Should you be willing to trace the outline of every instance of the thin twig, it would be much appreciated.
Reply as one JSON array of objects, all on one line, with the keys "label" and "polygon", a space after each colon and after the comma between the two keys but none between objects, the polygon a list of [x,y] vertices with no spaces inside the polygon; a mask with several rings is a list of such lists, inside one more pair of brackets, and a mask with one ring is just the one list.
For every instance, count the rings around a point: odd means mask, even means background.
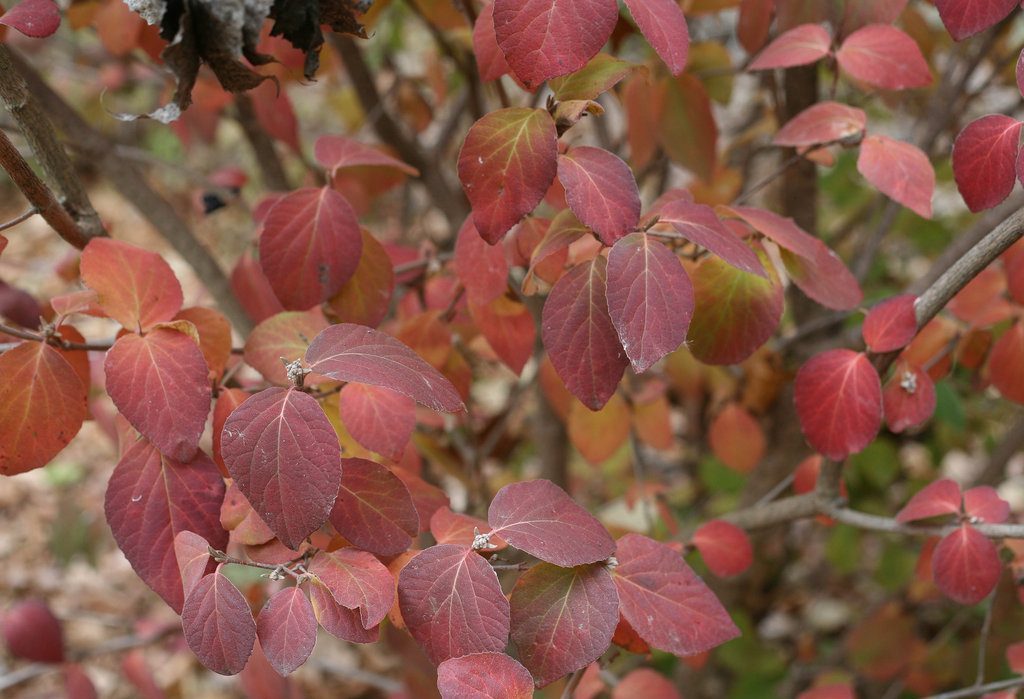
[{"label": "thin twig", "polygon": [[977,668],[975,686],[981,686],[984,682],[985,666],[987,647],[992,625],[993,611],[995,604],[995,591],[989,595],[986,605],[985,614],[981,630],[979,636],[979,644],[977,658]]},{"label": "thin twig", "polygon": [[38,208],[33,206],[13,219],[3,223],[0,223],[0,232],[10,229],[34,216],[40,212]]},{"label": "thin twig", "polygon": [[924,699],[968,699],[982,696],[991,692],[997,692],[1002,690],[1013,689],[1024,686],[1024,677],[1020,677],[1012,679],[994,682],[979,686],[975,686],[928,696]]},{"label": "thin twig", "polygon": [[559,699],[570,699],[581,680],[586,667],[574,671],[569,677],[562,693]]}]

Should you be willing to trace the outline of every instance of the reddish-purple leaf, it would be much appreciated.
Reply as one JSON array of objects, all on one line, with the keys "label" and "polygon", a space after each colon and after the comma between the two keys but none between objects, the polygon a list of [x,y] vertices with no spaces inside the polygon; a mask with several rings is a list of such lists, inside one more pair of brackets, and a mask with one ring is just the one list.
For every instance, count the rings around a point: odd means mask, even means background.
[{"label": "reddish-purple leaf", "polygon": [[815,24],[804,24],[786,31],[765,47],[749,66],[749,70],[760,70],[791,67],[813,63],[828,55],[830,51],[831,38],[824,28]]},{"label": "reddish-purple leaf", "polygon": [[450,505],[449,499],[445,491],[432,484],[428,483],[419,476],[406,468],[396,468],[391,471],[403,482],[412,497],[420,523],[419,532],[428,531],[430,519],[437,510]]},{"label": "reddish-purple leaf", "polygon": [[528,308],[521,302],[508,296],[503,296],[494,299],[486,305],[471,304],[469,308],[471,317],[494,352],[515,374],[519,375],[533,354],[536,336],[536,328],[534,320]]},{"label": "reddish-purple leaf", "polygon": [[447,412],[457,412],[465,409],[462,400],[452,383],[404,344],[389,335],[365,326],[344,323],[330,326],[318,334],[306,352],[306,359],[312,370],[335,380],[357,382],[380,386],[407,396],[435,410]]},{"label": "reddish-purple leaf", "polygon": [[915,308],[916,295],[904,294],[886,299],[872,308],[865,318],[862,328],[862,334],[869,350],[876,353],[888,352],[903,348],[912,341],[917,331]]},{"label": "reddish-purple leaf", "polygon": [[169,265],[157,254],[123,242],[105,238],[93,238],[83,251],[80,266],[83,283],[98,294],[97,303],[108,315],[129,330],[147,329],[157,323],[171,320],[181,308],[183,301],[181,287]]},{"label": "reddish-purple leaf", "polygon": [[519,658],[532,674],[538,686],[544,686],[589,664],[602,655],[609,646],[619,618],[619,602],[615,584],[605,565],[599,564],[567,568],[541,563],[520,576],[510,596],[511,614],[511,637],[519,652]]},{"label": "reddish-purple leaf", "polygon": [[623,348],[637,373],[642,373],[664,356],[678,348],[685,339],[693,312],[694,300],[692,284],[677,256],[661,243],[644,233],[637,232],[620,239],[611,250],[607,264],[607,298],[609,314]]},{"label": "reddish-purple leaf", "polygon": [[362,236],[355,213],[345,197],[331,187],[314,188],[310,187],[294,191],[280,198],[265,216],[259,243],[260,265],[276,295],[287,310],[306,310],[332,297],[355,272],[362,251]]},{"label": "reddish-purple leaf", "polygon": [[362,626],[360,610],[356,609],[349,609],[339,604],[327,586],[318,579],[314,579],[310,584],[308,590],[317,620],[324,629],[332,635],[343,640],[356,643],[373,643],[377,641],[379,636],[379,625],[367,630]]},{"label": "reddish-purple leaf", "polygon": [[400,458],[415,427],[415,402],[410,398],[387,389],[365,384],[351,383],[344,386],[339,395],[339,404],[341,420],[352,436],[364,447],[392,459]]},{"label": "reddish-purple leaf", "polygon": [[60,23],[60,8],[51,0],[21,0],[0,16],[0,24],[14,28],[26,36],[33,38],[44,38],[56,33]]},{"label": "reddish-purple leaf", "polygon": [[183,530],[176,533],[173,540],[173,546],[175,557],[182,582],[183,593],[186,598],[195,585],[205,574],[210,558],[210,545],[205,538],[189,530]]},{"label": "reddish-purple leaf", "polygon": [[456,273],[466,289],[466,294],[471,304],[485,304],[504,294],[508,287],[509,264],[506,260],[504,246],[487,244],[480,235],[473,223],[473,217],[468,217],[460,229],[456,240],[453,263]]},{"label": "reddish-purple leaf", "polygon": [[500,47],[497,42],[494,24],[494,3],[490,2],[481,9],[474,25],[472,38],[473,46],[473,53],[476,59],[481,80],[485,82],[493,81],[510,72],[510,68]]},{"label": "reddish-purple leaf", "polygon": [[399,576],[398,593],[401,614],[410,632],[433,663],[438,664],[450,658],[486,651],[502,652],[507,644],[510,622],[509,604],[502,591],[495,572],[485,559],[469,548],[443,544],[431,547],[419,553],[403,568]]},{"label": "reddish-purple leaf", "polygon": [[246,665],[256,639],[256,625],[245,597],[227,578],[218,571],[201,579],[187,598],[181,611],[182,624],[187,644],[203,665],[219,674],[232,675],[239,673]]},{"label": "reddish-purple leaf", "polygon": [[160,328],[143,335],[127,334],[118,339],[107,353],[104,365],[107,390],[113,403],[125,418],[163,453],[176,461],[188,461],[194,456],[209,413],[212,395],[206,362],[198,345],[186,334],[167,328]]},{"label": "reddish-purple leaf", "polygon": [[618,588],[621,614],[642,639],[655,648],[681,656],[689,656],[709,650],[739,635],[739,631],[716,596],[689,567],[678,553],[667,546],[642,535],[629,534],[619,539],[616,554],[618,565],[613,571],[613,578]]},{"label": "reddish-purple leaf", "polygon": [[64,692],[65,699],[100,699],[95,687],[89,676],[81,665],[77,663],[69,662],[61,666],[61,675],[63,676]]},{"label": "reddish-purple leaf", "polygon": [[845,39],[836,53],[836,59],[841,69],[857,80],[882,89],[895,90],[928,86],[932,81],[931,72],[916,42],[904,32],[889,24],[872,24],[856,30]]},{"label": "reddish-purple leaf", "polygon": [[951,479],[940,479],[929,484],[916,493],[896,515],[896,522],[904,523],[933,517],[959,513],[961,508],[961,491],[959,485]]},{"label": "reddish-purple leaf", "polygon": [[966,491],[963,495],[963,505],[965,513],[969,516],[988,523],[999,524],[1005,522],[1009,518],[1010,506],[1008,502],[1000,497],[995,489],[990,486],[977,486]]},{"label": "reddish-purple leaf", "polygon": [[622,347],[609,314],[606,293],[607,260],[599,256],[593,260],[576,266],[558,280],[552,289],[544,305],[542,315],[542,340],[554,367],[571,393],[592,410],[599,410],[615,391],[628,363],[627,356]]},{"label": "reddish-purple leaf", "polygon": [[[473,220],[481,236],[492,245],[498,242],[507,231],[541,202],[557,172],[557,135],[555,123],[544,109],[513,108],[491,112],[475,123],[468,132],[458,159],[458,175],[473,210]],[[517,7],[514,11],[528,17],[524,9]],[[532,0],[542,3],[546,0]]]},{"label": "reddish-purple leaf", "polygon": [[0,621],[4,642],[11,657],[42,663],[62,663],[65,659],[65,652],[62,625],[45,602],[37,599],[27,599],[11,605],[4,613]]},{"label": "reddish-purple leaf", "polygon": [[580,221],[594,230],[606,245],[611,245],[638,224],[641,208],[637,185],[629,166],[615,155],[603,149],[587,146],[575,146],[563,155],[558,156],[557,165],[558,178],[565,189],[565,197],[570,208]]},{"label": "reddish-purple leaf", "polygon": [[540,559],[559,566],[576,566],[605,560],[615,552],[615,542],[601,523],[555,484],[547,480],[540,479],[509,484],[500,489],[492,501],[488,511],[488,521],[493,530],[511,545]]},{"label": "reddish-purple leaf", "polygon": [[710,251],[738,269],[764,277],[767,275],[755,252],[734,233],[722,223],[711,207],[686,201],[682,199],[675,199],[666,203],[658,209],[659,221],[669,224],[684,238]]},{"label": "reddish-purple leaf", "polygon": [[317,622],[312,605],[300,588],[290,587],[279,591],[270,597],[260,612],[257,621],[257,634],[264,654],[270,664],[278,674],[285,676],[290,674],[304,663],[313,650],[316,640]]},{"label": "reddish-purple leaf", "polygon": [[943,537],[935,548],[932,555],[932,571],[935,584],[947,597],[961,604],[972,605],[982,601],[996,586],[1002,572],[1002,566],[997,549],[993,542],[972,526],[965,522],[959,529]]},{"label": "reddish-purple leaf", "polygon": [[956,41],[960,41],[998,23],[1010,13],[1018,4],[1017,0],[935,0],[935,5],[939,12],[940,18],[951,35]]},{"label": "reddish-purple leaf", "polygon": [[774,145],[798,147],[829,143],[855,137],[863,133],[866,125],[866,115],[863,110],[833,101],[824,101],[807,108],[788,121],[773,138]]},{"label": "reddish-purple leaf", "polygon": [[[466,546],[470,546],[477,534],[487,532],[490,528],[487,522],[481,519],[464,514],[452,512],[446,505],[435,511],[430,519],[429,530],[439,544],[454,544]],[[489,543],[496,547],[486,549],[490,551],[497,551],[503,549],[508,545],[499,536],[495,535],[489,538]]]},{"label": "reddish-purple leaf", "polygon": [[374,147],[344,136],[326,135],[318,138],[314,145],[314,157],[332,176],[340,169],[351,167],[370,166],[386,167],[396,169],[403,173],[414,177],[419,175],[418,170]]},{"label": "reddish-purple leaf", "polygon": [[175,547],[175,537],[182,531],[193,532],[216,548],[223,549],[227,543],[227,533],[220,524],[220,509],[225,493],[224,483],[214,463],[202,451],[190,463],[180,463],[163,456],[147,440],[141,439],[126,448],[111,476],[105,496],[105,515],[117,544],[141,579],[177,612],[181,611],[185,595]]},{"label": "reddish-purple leaf", "polygon": [[288,378],[283,359],[291,363],[303,356],[313,338],[328,325],[319,307],[305,311],[288,311],[276,314],[262,321],[254,328],[245,342],[244,355],[245,362],[260,372],[267,381],[277,385],[288,386],[292,383]]},{"label": "reddish-purple leaf", "polygon": [[234,481],[259,515],[287,548],[296,549],[304,539],[323,525],[331,511],[342,479],[342,466],[337,435],[317,401],[310,395],[294,388],[268,388],[241,404],[226,420],[222,434],[223,459]]},{"label": "reddish-purple leaf", "polygon": [[[1016,80],[1019,92],[1024,96],[1024,49],[1022,49],[1017,62],[1015,72]],[[0,250],[2,250],[2,246],[0,246]]]},{"label": "reddish-purple leaf", "polygon": [[584,66],[601,48],[610,36],[618,18],[617,4],[613,0],[495,0],[493,11],[496,38],[512,71],[531,90],[546,80],[573,72]]},{"label": "reddish-purple leaf", "polygon": [[861,144],[857,164],[858,171],[881,192],[925,218],[932,218],[932,198],[935,186],[935,175],[934,170],[926,154],[914,145],[883,136],[873,135],[865,138]]},{"label": "reddish-purple leaf", "polygon": [[808,360],[798,371],[794,385],[795,401],[802,431],[812,447],[827,458],[840,461],[866,447],[878,432],[882,418],[882,391],[878,373],[865,354],[843,349],[822,352]]},{"label": "reddish-purple leaf", "polygon": [[449,659],[440,664],[437,669],[437,685],[443,699],[532,699],[534,695],[534,682],[530,674],[520,663],[503,653],[493,652],[483,652]]},{"label": "reddish-purple leaf", "polygon": [[989,356],[988,365],[989,376],[993,385],[997,388],[1002,396],[1008,400],[1024,404],[1024,374],[1020,369],[1024,364],[1024,322],[1018,321],[1001,335],[993,346]]},{"label": "reddish-purple leaf", "polygon": [[419,532],[419,518],[410,492],[400,479],[390,470],[374,462],[358,458],[342,459],[343,469],[340,489],[329,519],[337,531],[354,545],[379,555],[395,555],[409,548],[412,538]]},{"label": "reddish-purple leaf", "polygon": [[347,609],[358,610],[361,625],[368,630],[378,625],[387,615],[395,600],[395,582],[387,567],[369,552],[353,548],[344,548],[329,552],[318,553],[309,568],[329,590],[337,603]]},{"label": "reddish-purple leaf", "polygon": [[1022,122],[1004,115],[991,114],[972,121],[955,138],[952,153],[952,166],[957,186],[968,208],[973,212],[993,207],[1005,199],[1013,189],[1016,176],[1016,166]]},{"label": "reddish-purple leaf", "polygon": [[921,425],[931,417],[936,407],[936,394],[934,384],[928,373],[920,368],[900,362],[883,389],[883,405],[886,424],[892,432],[899,433],[909,428]]},{"label": "reddish-purple leaf", "polygon": [[749,568],[753,561],[753,547],[745,531],[733,524],[722,520],[711,520],[698,528],[694,533],[692,540],[710,571],[719,577],[732,577],[740,574]]},{"label": "reddish-purple leaf", "polygon": [[644,36],[666,64],[673,75],[681,74],[686,65],[690,40],[686,21],[682,10],[676,0],[626,0],[626,5]]}]

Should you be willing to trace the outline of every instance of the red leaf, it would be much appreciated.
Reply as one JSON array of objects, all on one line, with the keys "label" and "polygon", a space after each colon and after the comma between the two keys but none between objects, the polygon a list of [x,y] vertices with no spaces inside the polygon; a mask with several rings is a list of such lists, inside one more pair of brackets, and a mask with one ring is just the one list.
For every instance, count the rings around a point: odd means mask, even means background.
[{"label": "red leaf", "polygon": [[403,568],[399,576],[398,593],[401,612],[408,629],[433,663],[438,664],[448,659],[478,652],[502,652],[507,644],[510,622],[509,604],[502,591],[495,572],[486,560],[469,548],[443,544],[431,547],[419,553]]},{"label": "red leaf", "polygon": [[536,326],[532,315],[525,305],[507,296],[501,296],[484,305],[470,305],[469,309],[471,317],[494,352],[516,375],[521,374],[523,369],[533,354],[536,335]]},{"label": "red leaf", "polygon": [[46,603],[36,599],[27,599],[10,605],[0,620],[0,625],[7,650],[12,657],[39,663],[62,663],[65,658],[63,632],[61,623],[54,615]]},{"label": "red leaf", "polygon": [[262,321],[253,329],[245,343],[244,358],[247,363],[258,371],[271,383],[283,386],[291,385],[282,357],[289,362],[300,359],[307,350],[312,339],[328,325],[319,307],[306,311],[289,311],[276,314]]},{"label": "red leaf", "polygon": [[65,699],[98,699],[99,696],[92,681],[81,665],[76,663],[66,663],[61,668],[63,677],[65,693]]},{"label": "red leaf", "polygon": [[449,659],[440,664],[437,669],[437,685],[443,699],[531,699],[534,695],[532,678],[527,670],[518,662],[503,653],[495,652],[483,652]]},{"label": "red leaf", "polygon": [[238,260],[231,274],[231,288],[244,307],[248,314],[256,323],[284,310],[284,308],[274,293],[262,270],[248,249]]},{"label": "red leaf", "polygon": [[836,59],[841,69],[857,80],[882,89],[895,90],[928,86],[932,81],[931,72],[916,42],[904,32],[888,24],[871,24],[855,31],[846,38],[836,53]]},{"label": "red leaf", "polygon": [[631,410],[625,399],[616,392],[600,410],[594,412],[576,400],[572,402],[566,426],[570,442],[590,464],[600,464],[614,455],[629,439]]},{"label": "red leaf", "polygon": [[228,477],[227,468],[223,461],[221,445],[223,426],[231,412],[252,395],[241,389],[235,388],[222,388],[217,396],[214,406],[212,424],[212,442],[213,458],[223,476]]},{"label": "red leaf", "polygon": [[118,410],[142,435],[146,437],[163,453],[177,461],[189,461],[196,453],[199,440],[204,430],[212,396],[206,362],[199,347],[188,335],[168,328],[160,328],[143,335],[127,334],[119,338],[108,352],[104,364],[107,391]]},{"label": "red leaf", "polygon": [[265,216],[259,242],[260,265],[276,295],[287,310],[305,310],[334,296],[353,275],[358,265],[362,247],[362,236],[355,213],[345,197],[330,187],[298,189],[280,198]]},{"label": "red leaf", "polygon": [[353,323],[375,327],[381,322],[388,312],[395,284],[394,266],[385,248],[368,231],[361,231],[363,243],[359,263],[353,275],[326,304],[335,322]]},{"label": "red leaf", "polygon": [[722,577],[732,577],[743,573],[753,563],[753,549],[749,538],[745,532],[734,524],[721,520],[712,520],[702,525],[697,529],[692,538],[693,543],[697,548],[709,570],[716,575]]},{"label": "red leaf", "polygon": [[[475,123],[468,133],[459,155],[458,175],[473,210],[473,220],[481,236],[492,245],[498,242],[508,230],[540,203],[555,177],[557,169],[557,135],[554,121],[546,111],[537,109],[513,108],[491,112]],[[515,13],[529,16],[517,0]],[[530,0],[535,3],[546,0]]]},{"label": "red leaf", "polygon": [[917,367],[900,362],[885,385],[883,393],[883,407],[887,426],[893,433],[899,433],[909,428],[919,426],[929,419],[934,412],[936,404],[936,396],[934,384],[928,373]]},{"label": "red leaf", "polygon": [[791,67],[813,63],[828,55],[830,51],[831,39],[827,31],[819,25],[811,24],[804,24],[786,31],[765,47],[749,66],[749,70],[760,70]]},{"label": "red leaf", "polygon": [[638,534],[629,534],[619,539],[616,555],[619,564],[612,572],[619,593],[621,614],[642,639],[655,648],[682,656],[694,655],[715,647],[739,635],[739,630],[714,594],[689,567],[678,553],[665,545]]},{"label": "red leaf", "polygon": [[620,239],[613,247],[608,257],[607,270],[607,299],[609,314],[625,352],[637,373],[642,373],[664,356],[678,348],[685,339],[693,312],[694,300],[693,287],[677,256],[661,243],[646,234],[637,232]]},{"label": "red leaf", "polygon": [[213,309],[201,307],[192,307],[181,310],[175,317],[173,321],[187,321],[193,324],[199,336],[200,349],[210,371],[214,377],[219,378],[231,357],[232,343],[232,331],[230,322],[223,314]]},{"label": "red leaf", "polygon": [[999,390],[1003,397],[1014,402],[1024,404],[1024,372],[1020,371],[1024,363],[1024,322],[1018,321],[999,337],[993,346],[989,356],[988,367],[988,373],[993,385]]},{"label": "red leaf", "polygon": [[730,403],[716,415],[708,430],[708,442],[715,456],[725,465],[742,473],[748,473],[754,469],[764,456],[766,445],[764,433],[759,423],[739,403]]},{"label": "red leaf", "polygon": [[[1024,49],[1022,49],[1017,62],[1015,70],[1015,76],[1019,92],[1024,96]],[[0,245],[0,250],[2,250],[2,245]]]},{"label": "red leaf", "polygon": [[888,352],[903,348],[912,341],[917,331],[917,322],[915,312],[916,297],[911,294],[902,294],[882,301],[872,308],[865,318],[862,328],[862,334],[869,350],[876,353]]},{"label": "red leaf", "polygon": [[[630,113],[630,121],[636,121],[635,129],[653,132],[670,158],[696,175],[707,184],[712,183],[719,168],[717,145],[718,130],[709,97],[703,83],[695,75],[684,73],[674,78],[667,78],[655,85],[653,99],[649,98],[639,107],[652,114],[638,119],[634,113]],[[633,136],[641,145],[648,136],[644,135]]]},{"label": "red leaf", "polygon": [[1017,4],[1017,0],[935,0],[935,4],[944,25],[955,40],[960,41],[998,23],[1010,13]]},{"label": "red leaf", "polygon": [[400,458],[415,427],[415,402],[410,398],[386,389],[364,384],[351,383],[344,386],[339,395],[339,404],[341,420],[354,438],[364,447],[392,459]]},{"label": "red leaf", "polygon": [[87,390],[75,369],[58,350],[48,344],[39,342],[24,342],[0,354],[0,437],[0,474],[11,475],[22,473],[44,466],[64,448],[78,433],[87,414]]},{"label": "red leaf", "polygon": [[314,145],[314,157],[318,163],[324,167],[332,178],[339,169],[363,166],[375,166],[392,168],[416,178],[419,174],[417,169],[401,161],[374,147],[344,136],[326,135],[318,138]]},{"label": "red leaf", "polygon": [[628,363],[609,314],[606,293],[607,260],[600,256],[591,261],[578,265],[565,274],[554,286],[545,302],[542,313],[542,337],[544,346],[556,371],[572,394],[593,410],[601,408],[615,391]]},{"label": "red leaf", "polygon": [[181,308],[183,301],[181,287],[169,265],[157,254],[120,241],[104,238],[94,238],[88,243],[81,256],[80,269],[83,282],[98,294],[97,304],[111,317],[129,330],[147,329],[157,323],[172,320]]},{"label": "red leaf", "polygon": [[212,461],[201,452],[189,463],[176,462],[162,455],[147,440],[141,439],[126,448],[111,476],[105,496],[105,515],[117,544],[140,578],[177,612],[181,611],[184,598],[182,579],[175,550],[175,536],[182,531],[193,532],[220,550],[226,546],[228,537],[218,519],[225,492],[224,483]]},{"label": "red leaf", "polygon": [[365,326],[343,323],[328,327],[318,334],[306,352],[306,360],[313,371],[338,381],[351,381],[379,386],[407,396],[435,410],[447,412],[457,412],[465,409],[461,398],[451,382],[405,345],[387,334]]},{"label": "red leaf", "polygon": [[257,638],[251,655],[245,667],[239,676],[239,683],[242,690],[249,699],[302,699],[298,686],[289,678],[280,676],[272,667],[266,657]]},{"label": "red leaf", "polygon": [[491,502],[488,512],[488,521],[496,534],[500,534],[509,544],[544,561],[563,567],[576,566],[605,560],[615,552],[615,542],[601,523],[551,481],[540,479],[509,484],[500,489]]},{"label": "red leaf", "polygon": [[957,530],[943,537],[935,548],[932,557],[932,571],[935,584],[947,597],[961,604],[972,605],[982,601],[995,587],[1003,571],[996,545],[971,525],[965,523]]},{"label": "red leaf", "polygon": [[474,25],[472,37],[473,53],[476,59],[481,80],[485,82],[493,81],[510,72],[510,68],[497,42],[494,23],[494,3],[490,2],[481,9]]},{"label": "red leaf", "polygon": [[391,574],[385,566],[370,553],[353,548],[343,548],[329,553],[321,551],[314,559],[309,570],[319,578],[331,593],[337,603],[347,609],[358,610],[360,622],[366,630],[374,628],[386,617],[395,600],[395,584]]},{"label": "red leaf", "polygon": [[186,600],[181,612],[183,630],[187,644],[203,665],[219,674],[232,675],[239,673],[246,665],[256,639],[256,625],[245,597],[220,571],[202,578]]},{"label": "red leaf", "polygon": [[664,204],[658,211],[659,221],[670,224],[685,239],[709,250],[737,269],[763,277],[767,275],[755,252],[734,233],[724,226],[711,207],[677,199]]},{"label": "red leaf", "polygon": [[493,12],[496,38],[513,73],[532,90],[548,79],[573,72],[584,66],[601,48],[610,36],[618,18],[617,4],[612,0],[495,0]]},{"label": "red leaf", "polygon": [[541,562],[520,576],[510,596],[511,614],[511,637],[518,650],[520,660],[529,670],[539,686],[544,686],[589,664],[601,656],[609,646],[619,618],[619,602],[615,584],[603,563],[566,569]]},{"label": "red leaf", "polygon": [[183,593],[186,598],[195,585],[206,573],[207,566],[210,560],[210,545],[205,538],[189,530],[183,530],[176,533],[173,540],[173,550],[182,582]]},{"label": "red leaf", "polygon": [[[481,519],[460,513],[454,513],[447,507],[441,507],[432,514],[429,524],[429,530],[439,544],[454,544],[464,546],[471,546],[477,533],[487,532],[490,528],[487,522]],[[499,536],[495,535],[489,538],[489,542],[497,548],[488,548],[487,551],[498,551],[508,546]]]},{"label": "red leaf", "polygon": [[337,435],[317,401],[308,394],[293,388],[269,388],[258,393],[240,405],[226,420],[222,435],[222,450],[225,463],[234,481],[259,515],[287,548],[296,549],[304,539],[323,525],[332,509],[342,478],[342,467]]},{"label": "red leaf", "polygon": [[866,126],[866,115],[863,110],[833,101],[825,101],[813,105],[802,111],[790,120],[777,132],[772,141],[775,145],[796,147],[830,143],[855,137],[863,133]]},{"label": "red leaf", "polygon": [[473,223],[472,217],[468,217],[460,229],[456,240],[453,263],[456,273],[466,289],[466,294],[471,304],[483,305],[506,293],[508,286],[509,265],[506,260],[504,247],[497,245],[488,245],[480,235]]},{"label": "red leaf", "polygon": [[639,697],[646,699],[682,699],[681,695],[670,680],[663,675],[653,669],[641,667],[631,671],[623,677],[617,685],[612,690],[611,699],[633,699]]},{"label": "red leaf", "polygon": [[896,515],[896,521],[902,523],[951,514],[959,514],[961,507],[961,491],[959,485],[951,479],[940,479],[929,484],[916,493],[911,499]]},{"label": "red leaf", "polygon": [[60,25],[60,9],[52,0],[22,0],[0,16],[0,24],[14,28],[26,36],[33,38],[45,38],[55,33]]},{"label": "red leaf", "polygon": [[409,490],[393,472],[375,462],[357,458],[342,459],[343,469],[340,488],[329,519],[337,531],[353,544],[378,555],[395,555],[409,548],[412,539],[419,531],[419,517]]},{"label": "red leaf", "polygon": [[925,218],[932,218],[932,198],[935,186],[935,175],[934,170],[926,154],[914,145],[883,136],[873,135],[862,140],[857,163],[857,170],[881,192]]},{"label": "red leaf", "polygon": [[625,4],[644,36],[666,64],[673,75],[681,74],[686,65],[690,40],[686,21],[683,12],[675,0],[626,0]]},{"label": "red leaf", "polygon": [[1005,653],[1007,661],[1012,672],[1019,674],[1024,674],[1024,641],[1009,644],[1006,649]]},{"label": "red leaf", "polygon": [[966,491],[963,495],[963,504],[965,513],[972,518],[976,518],[983,522],[998,524],[1006,522],[1009,517],[1010,511],[1009,503],[1001,498],[996,490],[990,486],[977,486]]},{"label": "red leaf", "polygon": [[1015,181],[1015,168],[1022,122],[1004,115],[991,114],[972,121],[955,138],[952,153],[952,166],[957,186],[968,208],[973,212],[991,208],[1005,199],[1013,189]]},{"label": "red leaf", "polygon": [[825,351],[813,357],[802,366],[796,376],[794,387],[796,407],[803,433],[812,447],[829,459],[840,461],[861,450],[874,439],[880,426],[882,417],[882,395],[880,379],[877,372],[865,354],[843,349]]},{"label": "red leaf", "polygon": [[259,614],[256,624],[258,638],[266,658],[277,673],[283,676],[289,675],[304,663],[313,650],[316,640],[317,621],[311,604],[303,592],[297,587],[290,587],[279,591],[269,598]]},{"label": "red leaf", "polygon": [[594,230],[606,245],[611,245],[638,224],[641,207],[637,185],[629,166],[614,154],[600,148],[585,146],[576,146],[557,158],[557,177],[565,189],[565,197],[570,208],[580,221]]},{"label": "red leaf", "polygon": [[343,607],[336,600],[327,586],[318,580],[313,580],[309,587],[309,593],[316,617],[321,626],[330,634],[343,640],[356,643],[373,643],[377,641],[379,636],[379,625],[369,630],[363,627],[359,610]]},{"label": "red leaf", "polygon": [[439,509],[450,505],[447,494],[441,489],[427,482],[411,471],[405,468],[396,468],[391,471],[403,482],[412,497],[420,523],[419,532],[429,530],[429,523],[434,513]]}]

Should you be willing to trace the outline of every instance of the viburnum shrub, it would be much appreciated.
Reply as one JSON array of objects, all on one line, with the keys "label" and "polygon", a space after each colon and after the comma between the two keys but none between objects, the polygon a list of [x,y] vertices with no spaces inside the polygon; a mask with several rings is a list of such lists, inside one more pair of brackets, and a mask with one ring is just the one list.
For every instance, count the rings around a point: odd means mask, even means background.
[{"label": "viburnum shrub", "polygon": [[[183,640],[203,665],[221,675],[240,674],[250,696],[293,696],[290,676],[314,653],[319,628],[346,642],[383,645],[403,666],[397,680],[364,672],[391,696],[498,697],[755,697],[914,697],[969,684],[942,697],[1009,696],[1024,684],[1020,602],[1024,525],[1012,522],[1020,497],[1005,469],[1024,444],[1024,422],[994,398],[1024,404],[1024,216],[1011,193],[1024,171],[1018,119],[986,109],[1018,110],[1024,87],[1014,0],[492,0],[91,0],[20,0],[1,15],[0,94],[10,117],[0,135],[0,162],[31,208],[0,227],[0,261],[30,258],[15,228],[36,214],[81,254],[58,265],[64,290],[41,299],[3,283],[0,301],[0,472],[9,478],[49,465],[92,417],[116,439],[120,456],[107,481],[104,510],[112,536],[140,579],[180,616]],[[63,666],[69,696],[94,696],[83,650],[66,647],[61,621],[38,599],[8,606],[3,631],[11,656]],[[98,174],[168,242],[158,252],[125,241],[127,224],[105,222],[89,203],[97,185]],[[71,50],[77,63],[104,60],[95,90],[40,67]],[[138,655],[123,673],[146,696],[165,696]],[[247,172],[216,127],[232,119],[255,164]],[[989,451],[984,468],[957,472],[946,456]],[[186,161],[163,169],[156,154],[176,139]],[[143,163],[157,179],[176,173],[200,187],[150,183]],[[1001,207],[969,225],[960,198],[972,212]]]}]

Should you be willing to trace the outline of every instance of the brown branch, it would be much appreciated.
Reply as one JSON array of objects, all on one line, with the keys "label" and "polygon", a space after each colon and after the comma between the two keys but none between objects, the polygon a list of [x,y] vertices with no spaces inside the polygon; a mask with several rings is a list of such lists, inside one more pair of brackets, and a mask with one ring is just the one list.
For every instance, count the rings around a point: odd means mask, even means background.
[{"label": "brown branch", "polygon": [[[45,342],[65,350],[98,351],[108,351],[116,341],[116,339],[103,342],[94,342],[82,343],[65,340],[59,336],[59,328],[52,333],[41,333],[24,330],[0,323],[0,333],[28,341]],[[244,355],[244,348],[233,347],[230,352],[234,355]]]},{"label": "brown branch", "polygon": [[273,140],[259,122],[252,99],[246,93],[240,93],[235,96],[236,118],[244,133],[256,157],[264,186],[270,190],[281,191],[289,191],[291,187],[282,162],[277,151]]}]

